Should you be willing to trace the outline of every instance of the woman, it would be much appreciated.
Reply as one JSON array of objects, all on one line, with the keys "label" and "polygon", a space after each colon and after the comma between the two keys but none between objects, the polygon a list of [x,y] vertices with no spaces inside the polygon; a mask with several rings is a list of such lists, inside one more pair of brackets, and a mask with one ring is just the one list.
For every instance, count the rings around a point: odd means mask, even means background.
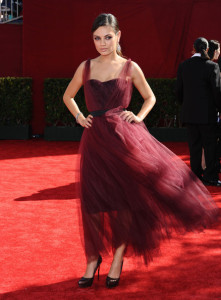
[{"label": "woman", "polygon": [[214,40],[209,40],[208,43],[209,43],[209,47],[208,54],[211,60],[214,61],[218,60],[220,53],[220,43],[218,41]]},{"label": "woman", "polygon": [[[216,40],[209,40],[208,42],[209,44],[208,55],[211,61],[217,61],[219,57],[220,53],[220,43]],[[205,172],[206,166],[204,150],[203,148],[202,153],[202,168]],[[217,167],[220,172],[221,167],[220,169],[219,155],[220,156],[218,152],[217,157],[218,155],[217,166]],[[219,119],[219,112],[218,114],[218,121]]]},{"label": "woman", "polygon": [[[91,286],[96,272],[100,267],[102,261],[101,254],[105,254],[112,250],[114,254],[112,263],[106,281],[106,286],[110,288],[118,285],[123,264],[123,255],[131,255],[142,256],[146,264],[152,259],[152,255],[159,246],[161,240],[170,236],[170,227],[180,231],[187,230],[200,229],[210,224],[217,217],[217,208],[207,191],[190,170],[177,156],[151,136],[142,122],[155,104],[155,97],[144,76],[143,72],[136,63],[122,57],[119,44],[121,35],[116,18],[110,14],[101,14],[96,18],[92,27],[92,34],[95,46],[100,56],[81,63],[77,70],[64,95],[64,102],[81,126],[85,127],[80,146],[81,161],[80,166],[80,194],[84,241],[84,245],[87,261],[87,265],[85,273],[78,283],[80,287]],[[132,85],[136,86],[145,101],[137,115],[127,110],[131,97]],[[82,114],[73,98],[82,85],[84,85],[86,104],[90,113],[87,117]]]}]

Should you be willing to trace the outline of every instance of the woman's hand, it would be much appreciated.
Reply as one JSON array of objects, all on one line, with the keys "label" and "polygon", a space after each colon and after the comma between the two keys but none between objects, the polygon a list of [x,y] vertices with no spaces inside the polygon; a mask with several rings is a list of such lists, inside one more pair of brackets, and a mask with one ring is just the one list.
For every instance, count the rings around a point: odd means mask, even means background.
[{"label": "woman's hand", "polygon": [[139,117],[135,115],[134,114],[133,112],[129,111],[125,110],[127,111],[123,111],[120,115],[121,118],[126,121],[130,123],[135,122],[135,123],[139,123],[142,122],[142,119]]},{"label": "woman's hand", "polygon": [[81,113],[78,118],[78,122],[82,127],[89,128],[92,126],[92,122],[93,116],[91,115],[89,115],[85,118],[82,113]]}]

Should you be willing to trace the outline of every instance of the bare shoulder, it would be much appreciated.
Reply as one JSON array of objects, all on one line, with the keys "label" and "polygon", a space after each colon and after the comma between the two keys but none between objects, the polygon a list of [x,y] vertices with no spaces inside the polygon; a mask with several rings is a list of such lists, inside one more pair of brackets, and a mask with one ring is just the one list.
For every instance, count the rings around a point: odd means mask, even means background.
[{"label": "bare shoulder", "polygon": [[134,70],[136,72],[142,71],[140,67],[136,62],[132,61],[131,60],[132,70]]},{"label": "bare shoulder", "polygon": [[133,61],[131,61],[131,74],[132,78],[136,78],[140,76],[143,76],[143,72],[139,65],[135,62]]},{"label": "bare shoulder", "polygon": [[79,81],[82,81],[83,77],[83,74],[86,63],[86,61],[82,61],[84,62],[81,62],[77,69],[76,69],[73,79],[75,79]]},{"label": "bare shoulder", "polygon": [[85,67],[87,60],[86,60],[82,62],[81,62],[76,71],[77,73],[77,71],[82,73]]},{"label": "bare shoulder", "polygon": [[83,84],[83,74],[86,62],[87,61],[83,61],[78,67],[75,72],[73,77],[68,86],[65,92],[64,97],[65,99],[74,98],[77,92]]}]

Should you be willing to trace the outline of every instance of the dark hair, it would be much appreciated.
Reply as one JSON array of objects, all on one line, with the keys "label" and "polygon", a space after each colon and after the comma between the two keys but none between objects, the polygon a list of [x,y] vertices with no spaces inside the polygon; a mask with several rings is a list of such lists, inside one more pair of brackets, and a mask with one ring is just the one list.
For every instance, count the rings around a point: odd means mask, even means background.
[{"label": "dark hair", "polygon": [[206,50],[207,50],[209,45],[207,40],[205,38],[201,37],[200,37],[196,39],[194,43],[194,48],[197,53],[201,53],[201,57],[205,59],[210,59],[210,58],[207,53]]},{"label": "dark hair", "polygon": [[209,40],[209,47],[208,54],[211,60],[213,60],[214,56],[215,50],[218,50],[220,46],[220,43],[218,41],[214,40]]},{"label": "dark hair", "polygon": [[[103,13],[99,15],[94,21],[91,29],[92,33],[97,30],[100,26],[111,26],[113,30],[115,33],[116,35],[119,31],[119,27],[118,22],[115,16],[109,13],[108,14],[104,13]],[[120,45],[118,43],[117,50],[118,51],[116,51],[118,55],[123,56],[122,54]]]}]

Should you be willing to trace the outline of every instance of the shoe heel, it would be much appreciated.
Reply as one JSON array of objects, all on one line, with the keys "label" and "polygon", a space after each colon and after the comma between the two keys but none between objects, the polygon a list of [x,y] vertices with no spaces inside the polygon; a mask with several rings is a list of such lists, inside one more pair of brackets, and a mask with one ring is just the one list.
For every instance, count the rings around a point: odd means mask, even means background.
[{"label": "shoe heel", "polygon": [[83,288],[88,287],[90,287],[93,283],[94,277],[97,270],[98,270],[98,281],[99,279],[100,265],[102,262],[102,257],[99,255],[98,259],[97,264],[94,270],[93,276],[92,278],[88,278],[82,277],[78,282],[79,287]]}]

